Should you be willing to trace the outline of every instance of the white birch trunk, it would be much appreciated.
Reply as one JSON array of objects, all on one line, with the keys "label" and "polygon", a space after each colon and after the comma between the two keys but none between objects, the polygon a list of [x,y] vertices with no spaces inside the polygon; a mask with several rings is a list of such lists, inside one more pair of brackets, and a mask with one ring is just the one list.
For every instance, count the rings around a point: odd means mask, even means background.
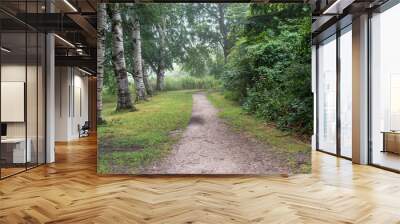
[{"label": "white birch trunk", "polygon": [[151,85],[149,81],[147,70],[147,66],[145,65],[144,60],[142,60],[142,64],[143,78],[144,83],[147,95],[152,96],[153,92]]},{"label": "white birch trunk", "polygon": [[133,77],[135,82],[136,88],[136,94],[137,100],[145,100],[146,98],[146,90],[143,78],[142,56],[141,45],[140,24],[140,23],[137,17],[135,16],[132,20],[132,29],[133,51]]},{"label": "white birch trunk", "polygon": [[165,58],[164,50],[166,46],[165,45],[165,36],[166,24],[166,20],[167,19],[163,18],[161,26],[160,23],[157,27],[158,33],[159,33],[160,43],[160,59],[161,57],[160,63],[157,70],[157,82],[156,89],[160,91],[164,90],[164,83],[165,69],[165,65],[164,56]]},{"label": "white birch trunk", "polygon": [[117,86],[118,90],[117,93],[118,99],[116,111],[127,109],[131,110],[135,110],[131,99],[131,95],[129,89],[128,77],[126,67],[126,63],[124,53],[123,35],[122,22],[121,16],[118,8],[118,4],[114,3],[115,4],[110,4],[110,12],[112,19],[112,29],[113,35],[112,59],[115,73],[117,80]]},{"label": "white birch trunk", "polygon": [[105,55],[106,23],[107,16],[106,11],[106,4],[102,3],[101,2],[98,6],[98,14],[97,41],[97,123],[100,124],[104,122],[104,121],[102,117],[102,110],[103,106],[102,101],[103,77],[104,77],[104,67]]}]

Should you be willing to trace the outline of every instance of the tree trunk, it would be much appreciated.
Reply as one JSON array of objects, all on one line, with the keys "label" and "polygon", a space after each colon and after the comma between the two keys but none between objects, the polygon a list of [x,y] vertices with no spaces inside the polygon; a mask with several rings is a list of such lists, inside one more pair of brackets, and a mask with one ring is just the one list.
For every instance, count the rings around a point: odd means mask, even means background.
[{"label": "tree trunk", "polygon": [[112,22],[112,39],[113,43],[112,50],[112,59],[114,70],[117,80],[117,89],[118,87],[117,93],[118,99],[117,106],[116,110],[118,111],[127,109],[130,110],[135,110],[131,99],[131,95],[129,90],[128,75],[127,77],[126,63],[124,53],[123,37],[122,22],[121,16],[118,10],[118,4],[109,4],[109,12]]},{"label": "tree trunk", "polygon": [[228,31],[227,27],[225,23],[225,11],[226,5],[221,3],[222,4],[218,4],[218,18],[219,28],[222,38],[222,42],[221,44],[223,49],[224,59],[224,60],[225,65],[227,61],[227,57],[229,53],[229,48],[228,35]]},{"label": "tree trunk", "polygon": [[161,68],[161,64],[160,66],[157,70],[157,77],[156,90],[160,91],[164,90],[164,77],[165,73],[164,69]]},{"label": "tree trunk", "polygon": [[107,14],[106,13],[106,4],[100,2],[99,7],[98,16],[97,39],[97,123],[100,124],[104,123],[104,119],[102,117],[102,110],[103,106],[102,101],[102,95],[103,83],[104,71],[105,51],[106,19]]},{"label": "tree trunk", "polygon": [[151,85],[148,78],[147,68],[144,62],[144,60],[142,60],[142,64],[143,78],[144,83],[147,95],[152,96],[153,93]]},{"label": "tree trunk", "polygon": [[137,100],[145,100],[146,98],[146,91],[144,82],[143,77],[142,57],[141,42],[140,27],[140,23],[136,15],[132,19],[132,29],[133,51],[133,76],[136,86],[136,96]]},{"label": "tree trunk", "polygon": [[157,83],[156,88],[159,92],[160,91],[164,90],[164,85],[165,65],[165,61],[164,56],[165,58],[164,50],[166,46],[165,41],[166,20],[164,17],[162,20],[162,25],[158,24],[157,29],[159,34],[160,48],[160,62],[158,66],[157,73]]}]

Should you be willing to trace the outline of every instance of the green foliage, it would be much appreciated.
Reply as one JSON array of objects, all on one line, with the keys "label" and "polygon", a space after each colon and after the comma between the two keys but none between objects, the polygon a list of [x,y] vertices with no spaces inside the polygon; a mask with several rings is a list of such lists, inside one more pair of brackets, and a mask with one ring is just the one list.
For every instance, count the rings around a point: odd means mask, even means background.
[{"label": "green foliage", "polygon": [[242,34],[231,51],[224,75],[222,79],[229,98],[240,102],[246,111],[250,112],[267,121],[276,123],[281,130],[290,130],[301,135],[310,135],[312,131],[313,100],[311,90],[311,53],[310,38],[311,16],[309,6],[301,4],[253,4],[250,9],[250,16]]},{"label": "green foliage", "polygon": [[276,155],[285,160],[290,166],[292,171],[298,173],[309,173],[311,169],[311,150],[310,145],[301,141],[295,137],[292,136],[288,133],[277,129],[272,125],[268,125],[261,119],[257,117],[249,115],[237,102],[228,100],[224,96],[218,92],[212,92],[208,94],[208,98],[219,110],[219,117],[225,120],[237,131],[248,135],[254,137],[258,140],[274,147]]},{"label": "green foliage", "polygon": [[111,102],[104,103],[103,115],[106,120],[106,124],[98,126],[99,144],[99,173],[138,173],[137,168],[147,164],[161,157],[169,151],[179,136],[171,137],[171,132],[184,129],[187,126],[191,116],[192,100],[192,91],[175,91],[173,92],[168,92],[152,97],[150,101],[136,105],[138,111],[134,112],[115,112],[115,105]]},{"label": "green foliage", "polygon": [[[136,4],[128,3],[119,5],[123,21],[124,39],[124,45],[127,69],[131,74],[133,57],[132,53],[131,22],[132,18],[137,17],[141,24],[142,56],[146,64],[156,73],[162,61],[167,70],[174,70],[174,64],[179,64],[182,69],[192,76],[200,77],[210,75],[221,78],[224,68],[223,42],[219,25],[219,17],[218,4],[202,3],[180,4]],[[231,48],[237,39],[240,32],[244,28],[245,22],[245,17],[248,11],[249,4],[223,4],[225,11],[225,21],[227,29],[233,31],[228,33],[228,48]],[[107,71],[104,80],[104,86],[108,87],[108,90],[115,92],[115,78],[112,70],[111,57],[111,32],[107,32],[106,45],[106,63],[105,67]],[[164,27],[165,35],[165,40],[164,47],[161,46],[160,39],[160,33],[157,27]],[[109,28],[110,30],[110,22],[108,18]]]}]

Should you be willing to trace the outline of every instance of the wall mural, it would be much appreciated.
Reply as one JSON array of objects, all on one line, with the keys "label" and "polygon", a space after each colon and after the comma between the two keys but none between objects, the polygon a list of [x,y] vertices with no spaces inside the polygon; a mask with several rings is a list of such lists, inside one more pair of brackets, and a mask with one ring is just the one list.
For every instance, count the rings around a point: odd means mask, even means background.
[{"label": "wall mural", "polygon": [[308,173],[311,169],[311,150],[309,141],[313,126],[313,99],[311,89],[311,8],[306,4],[264,4],[222,3],[130,4],[98,4],[98,174],[285,174]]}]

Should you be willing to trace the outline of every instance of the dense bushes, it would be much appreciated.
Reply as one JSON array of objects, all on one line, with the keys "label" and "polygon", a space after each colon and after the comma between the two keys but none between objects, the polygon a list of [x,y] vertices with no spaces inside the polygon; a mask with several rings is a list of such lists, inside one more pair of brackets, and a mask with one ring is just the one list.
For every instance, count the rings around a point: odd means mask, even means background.
[{"label": "dense bushes", "polygon": [[252,5],[248,22],[235,46],[231,51],[226,69],[222,79],[227,93],[230,98],[240,101],[246,110],[268,121],[273,122],[281,129],[293,131],[302,135],[308,135],[312,134],[313,114],[313,100],[311,90],[311,53],[310,38],[311,16],[309,7],[305,5],[276,5]]}]

